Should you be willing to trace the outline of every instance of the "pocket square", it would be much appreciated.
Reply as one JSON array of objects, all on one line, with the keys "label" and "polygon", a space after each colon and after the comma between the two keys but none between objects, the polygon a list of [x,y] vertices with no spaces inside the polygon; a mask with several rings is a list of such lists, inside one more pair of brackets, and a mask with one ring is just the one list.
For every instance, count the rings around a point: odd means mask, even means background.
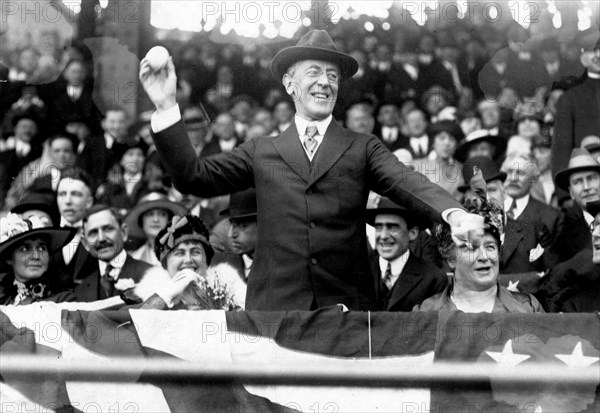
[{"label": "pocket square", "polygon": [[535,248],[530,250],[529,255],[529,262],[533,262],[540,258],[543,254],[544,252],[544,248],[538,242],[538,244]]}]

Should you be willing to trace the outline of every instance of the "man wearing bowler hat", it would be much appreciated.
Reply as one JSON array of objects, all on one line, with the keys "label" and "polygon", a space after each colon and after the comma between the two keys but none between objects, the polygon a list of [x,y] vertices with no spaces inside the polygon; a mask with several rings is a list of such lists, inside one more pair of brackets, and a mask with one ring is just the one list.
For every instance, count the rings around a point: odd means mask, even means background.
[{"label": "man wearing bowler hat", "polygon": [[140,64],[140,80],[157,109],[152,119],[153,136],[158,151],[176,187],[181,191],[204,197],[233,192],[255,187],[257,200],[257,244],[248,285],[245,309],[270,311],[285,310],[310,310],[341,303],[354,310],[377,309],[376,296],[367,255],[365,208],[370,189],[434,220],[445,219],[461,242],[478,244],[483,233],[483,219],[468,213],[442,189],[400,163],[375,136],[348,131],[331,118],[340,82],[350,78],[357,70],[358,64],[354,58],[338,51],[327,31],[311,30],[300,39],[297,45],[283,49],[272,60],[272,72],[295,102],[296,115],[291,126],[275,138],[264,137],[248,141],[228,153],[199,160],[194,155],[175,99],[176,83],[175,69],[171,58],[165,68],[155,72],[145,58]]},{"label": "man wearing bowler hat", "polygon": [[420,230],[426,228],[426,222],[415,214],[387,198],[382,197],[377,208],[367,210],[367,222],[375,228],[375,247],[377,254],[373,254],[370,261],[374,276],[374,283],[380,305],[379,309],[385,311],[411,311],[414,306],[420,304],[426,299],[444,289],[448,281],[444,271],[430,263],[424,261],[410,252],[409,243],[417,238]]},{"label": "man wearing bowler hat", "polygon": [[[246,281],[249,275],[253,263],[257,237],[257,219],[256,194],[254,189],[252,188],[235,193],[231,195],[229,208],[221,211],[220,215],[229,218],[230,226],[228,234],[233,250],[233,254],[222,254],[225,258],[223,261],[227,262],[234,267],[242,279]],[[215,257],[218,263],[219,258]]]}]

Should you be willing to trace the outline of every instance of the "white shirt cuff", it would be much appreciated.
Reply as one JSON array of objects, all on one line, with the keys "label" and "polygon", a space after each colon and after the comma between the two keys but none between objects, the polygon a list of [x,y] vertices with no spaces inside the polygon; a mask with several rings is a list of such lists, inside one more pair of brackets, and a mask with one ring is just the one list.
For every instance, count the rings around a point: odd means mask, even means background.
[{"label": "white shirt cuff", "polygon": [[443,220],[447,223],[449,223],[448,220],[449,215],[453,212],[458,211],[463,211],[462,209],[458,208],[450,208],[443,211],[442,210],[441,216]]},{"label": "white shirt cuff", "polygon": [[152,114],[151,119],[151,127],[153,132],[156,133],[160,132],[168,128],[176,123],[181,119],[181,115],[178,104],[176,104],[170,108],[165,110],[161,112],[156,111]]}]

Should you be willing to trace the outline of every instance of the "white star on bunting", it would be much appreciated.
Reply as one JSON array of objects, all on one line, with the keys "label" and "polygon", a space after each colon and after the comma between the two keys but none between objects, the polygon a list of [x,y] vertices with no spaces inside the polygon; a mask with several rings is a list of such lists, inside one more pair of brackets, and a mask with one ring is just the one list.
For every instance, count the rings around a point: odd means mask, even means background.
[{"label": "white star on bunting", "polygon": [[486,351],[486,354],[495,360],[501,367],[510,368],[516,367],[517,365],[530,358],[531,356],[527,355],[515,354],[512,347],[512,340],[508,340],[503,348],[502,352],[496,352]]},{"label": "white star on bunting", "polygon": [[583,342],[579,341],[571,354],[556,354],[555,357],[556,357],[565,363],[570,367],[583,368],[587,367],[599,361],[600,359],[599,357],[584,356],[582,350],[582,343]]}]

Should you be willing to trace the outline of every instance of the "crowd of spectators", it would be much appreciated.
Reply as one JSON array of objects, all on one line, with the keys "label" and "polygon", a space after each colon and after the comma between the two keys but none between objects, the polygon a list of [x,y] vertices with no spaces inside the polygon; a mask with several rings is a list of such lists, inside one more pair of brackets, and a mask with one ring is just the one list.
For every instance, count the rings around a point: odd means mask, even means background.
[{"label": "crowd of spectators", "polygon": [[[424,29],[417,35],[387,38],[363,33],[335,40],[338,47],[358,60],[358,72],[341,85],[333,117],[355,132],[374,134],[400,159],[463,202],[473,190],[473,166],[482,170],[488,199],[494,199],[504,212],[505,233],[494,241],[502,247],[499,282],[512,291],[537,294],[546,309],[559,310],[568,297],[556,298],[555,284],[565,274],[579,271],[573,258],[596,248],[588,231],[595,218],[587,209],[587,203],[600,200],[600,48],[597,31],[581,32],[569,42],[559,41],[556,32],[532,40],[526,30],[516,23],[504,31],[464,26],[462,30],[429,32]],[[4,82],[0,84],[0,206],[4,212],[21,211],[24,204],[46,212],[52,226],[84,226],[71,241],[73,255],[61,257],[63,266],[81,291],[87,259],[99,260],[82,249],[88,238],[87,218],[101,215],[119,230],[129,214],[135,213],[136,234],[119,236],[125,248],[155,266],[159,262],[151,253],[160,226],[175,225],[172,215],[187,213],[202,218],[216,252],[236,254],[232,222],[220,213],[230,205],[228,197],[203,199],[176,191],[159,158],[150,135],[150,111],[131,119],[122,107],[111,106],[102,114],[96,101],[91,60],[84,47],[74,46],[67,50],[66,64],[55,81],[44,83],[51,70],[40,71],[39,55],[34,46],[20,51],[12,66],[0,69]],[[174,56],[178,77],[178,102],[196,154],[202,158],[229,151],[244,142],[262,136],[276,137],[293,123],[295,109],[280,81],[271,75],[270,64],[275,51],[270,45],[198,44],[192,42],[181,46]],[[446,256],[440,255],[432,245],[432,225],[421,226],[410,240],[412,252],[447,272]],[[598,270],[588,270],[583,286],[599,284]],[[147,230],[142,217],[153,212],[156,228]],[[242,279],[251,263],[252,252],[243,255]],[[377,254],[380,235],[376,234],[370,248]],[[379,198],[373,195],[370,208],[378,208]],[[570,281],[568,288],[578,292],[582,287]],[[158,202],[155,208],[141,208],[148,202]],[[123,252],[119,249],[107,262]],[[103,204],[95,211],[93,203]]]}]

